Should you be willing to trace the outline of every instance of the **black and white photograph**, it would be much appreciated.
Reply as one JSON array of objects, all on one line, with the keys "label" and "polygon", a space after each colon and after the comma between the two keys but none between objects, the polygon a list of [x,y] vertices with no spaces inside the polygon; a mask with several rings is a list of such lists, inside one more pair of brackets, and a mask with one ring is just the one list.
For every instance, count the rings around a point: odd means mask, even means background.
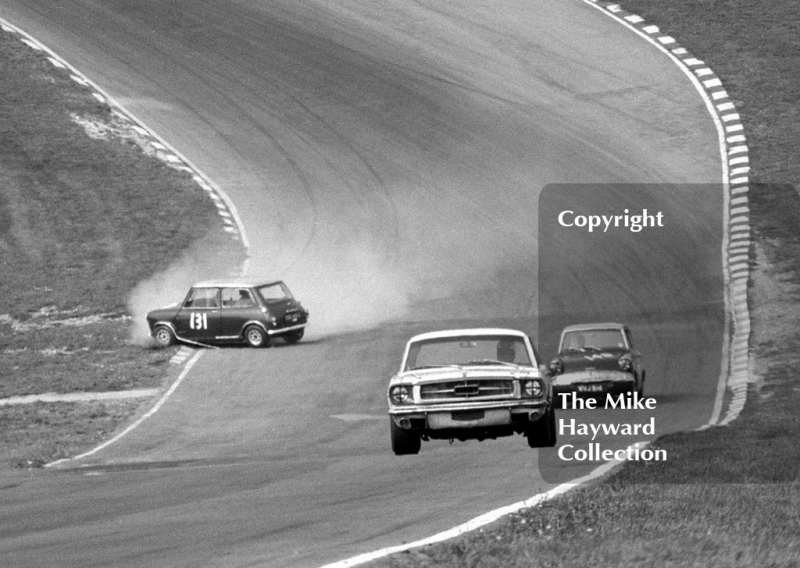
[{"label": "black and white photograph", "polygon": [[795,0],[302,0],[0,0],[0,566],[4,568],[571,568],[800,566],[800,359],[800,4]]}]

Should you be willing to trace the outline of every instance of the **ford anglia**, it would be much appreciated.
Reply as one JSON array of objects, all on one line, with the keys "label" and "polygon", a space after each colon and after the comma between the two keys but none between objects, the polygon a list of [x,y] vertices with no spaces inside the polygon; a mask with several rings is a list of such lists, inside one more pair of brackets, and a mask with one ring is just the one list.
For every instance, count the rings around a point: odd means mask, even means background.
[{"label": "ford anglia", "polygon": [[604,397],[608,394],[635,392],[642,397],[646,375],[642,355],[634,346],[631,331],[626,325],[615,323],[595,323],[568,326],[562,331],[557,355],[550,363],[549,369],[553,379],[553,388],[556,394],[556,403],[560,402],[559,394],[573,392],[591,397]]}]

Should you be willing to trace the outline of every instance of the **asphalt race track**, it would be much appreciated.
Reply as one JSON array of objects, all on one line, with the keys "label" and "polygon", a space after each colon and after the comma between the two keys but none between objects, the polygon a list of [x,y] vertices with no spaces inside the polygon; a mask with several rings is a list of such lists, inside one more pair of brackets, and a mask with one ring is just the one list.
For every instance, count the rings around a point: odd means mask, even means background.
[{"label": "asphalt race track", "polygon": [[[538,333],[577,320],[622,319],[631,326],[648,363],[647,394],[656,398],[656,434],[698,428],[711,417],[720,369],[723,322],[720,162],[716,130],[701,98],[675,64],[639,37],[579,0],[440,2],[239,0],[0,0],[0,16],[31,34],[80,69],[201,169],[232,197],[251,244],[250,275],[283,278],[312,313],[312,327],[303,343],[264,350],[230,348],[205,352],[163,408],[126,437],[88,458],[54,469],[10,475],[0,490],[0,556],[3,566],[245,566],[312,567],[427,536],[587,473],[600,463],[561,461],[554,450],[531,451],[521,437],[478,443],[426,442],[419,456],[396,458],[390,451],[384,389],[410,334],[455,326],[503,325]],[[680,228],[629,240],[624,259],[633,270],[608,275],[596,282],[581,269],[619,256],[617,249],[550,246],[548,254],[563,254],[575,269],[557,281],[537,281],[538,197],[550,183],[702,184],[691,197],[665,198],[680,218]],[[637,421],[632,411],[562,411],[558,416],[598,422]],[[547,290],[549,305],[570,305],[576,289],[592,291],[577,313],[547,312],[536,318],[540,292]],[[619,437],[598,440],[608,448],[621,448],[636,440]],[[180,277],[194,281],[210,275],[204,266]],[[540,340],[547,358],[555,337]],[[580,203],[587,212],[604,204]]]}]

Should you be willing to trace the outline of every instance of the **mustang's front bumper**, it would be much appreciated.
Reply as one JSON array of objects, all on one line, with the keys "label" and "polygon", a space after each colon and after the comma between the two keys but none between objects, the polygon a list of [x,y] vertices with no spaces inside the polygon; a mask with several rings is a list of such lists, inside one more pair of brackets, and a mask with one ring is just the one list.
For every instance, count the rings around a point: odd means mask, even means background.
[{"label": "mustang's front bumper", "polygon": [[581,371],[553,376],[552,382],[554,394],[575,392],[581,394],[591,395],[616,394],[635,390],[635,379],[632,373],[617,371]]},{"label": "mustang's front bumper", "polygon": [[437,430],[466,429],[521,424],[538,421],[546,415],[549,404],[546,399],[534,400],[527,399],[523,400],[425,405],[393,406],[389,412],[396,425],[404,429]]}]

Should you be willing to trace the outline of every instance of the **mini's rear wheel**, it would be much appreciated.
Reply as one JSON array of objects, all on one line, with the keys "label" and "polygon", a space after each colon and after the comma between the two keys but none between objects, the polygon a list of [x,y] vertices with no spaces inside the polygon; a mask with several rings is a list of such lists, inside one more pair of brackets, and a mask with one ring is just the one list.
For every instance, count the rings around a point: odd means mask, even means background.
[{"label": "mini's rear wheel", "polygon": [[269,347],[269,337],[263,329],[257,326],[253,325],[246,328],[244,332],[244,338],[248,345],[255,348],[265,347]]},{"label": "mini's rear wheel", "polygon": [[421,438],[419,434],[412,431],[401,428],[395,424],[394,419],[390,417],[390,426],[392,449],[395,455],[411,455],[419,453],[421,446]]},{"label": "mini's rear wheel", "polygon": [[168,326],[164,325],[160,325],[155,328],[153,335],[156,344],[161,347],[167,347],[175,343],[176,339],[174,334]]}]

